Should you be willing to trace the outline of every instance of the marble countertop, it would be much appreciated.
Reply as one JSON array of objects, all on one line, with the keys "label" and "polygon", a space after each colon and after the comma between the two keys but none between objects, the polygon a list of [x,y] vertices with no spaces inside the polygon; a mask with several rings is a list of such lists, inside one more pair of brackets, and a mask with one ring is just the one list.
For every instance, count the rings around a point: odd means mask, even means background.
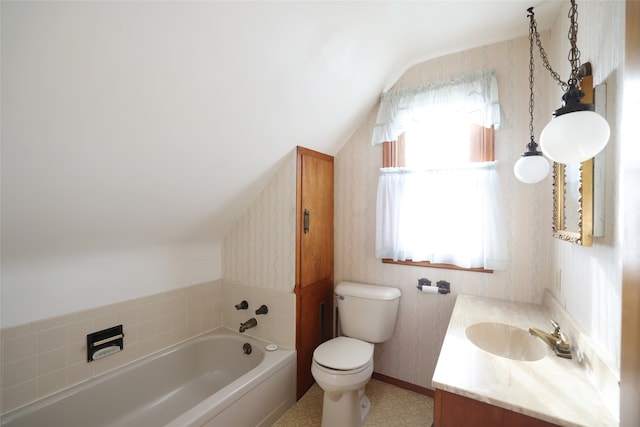
[{"label": "marble countertop", "polygon": [[618,426],[619,422],[613,415],[587,375],[585,368],[576,357],[569,359],[557,357],[549,347],[547,356],[537,361],[518,361],[494,355],[477,347],[467,338],[465,331],[468,326],[480,322],[496,322],[509,324],[527,330],[531,326],[551,333],[550,317],[544,306],[474,296],[458,295],[433,378],[433,387],[447,391],[563,426]]}]

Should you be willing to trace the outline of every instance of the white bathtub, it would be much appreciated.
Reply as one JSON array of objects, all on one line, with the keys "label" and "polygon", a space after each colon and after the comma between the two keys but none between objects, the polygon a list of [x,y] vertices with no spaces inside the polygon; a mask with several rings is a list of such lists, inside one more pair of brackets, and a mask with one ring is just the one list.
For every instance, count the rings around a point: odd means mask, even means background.
[{"label": "white bathtub", "polygon": [[[65,427],[117,426],[146,427],[158,426],[175,427],[198,426],[271,426],[295,401],[296,351],[280,349],[266,352],[267,343],[225,328],[221,328],[161,352],[3,415],[2,427],[30,426]],[[253,352],[249,355],[244,355],[243,343],[251,344]]]}]

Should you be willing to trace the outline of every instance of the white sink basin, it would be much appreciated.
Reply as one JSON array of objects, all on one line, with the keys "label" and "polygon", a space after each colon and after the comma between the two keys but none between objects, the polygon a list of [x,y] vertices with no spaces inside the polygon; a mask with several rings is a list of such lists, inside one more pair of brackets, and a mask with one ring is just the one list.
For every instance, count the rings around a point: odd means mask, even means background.
[{"label": "white sink basin", "polygon": [[510,325],[501,323],[489,322],[475,323],[466,328],[466,336],[471,342],[481,349],[498,356],[514,360],[525,361],[535,361],[544,358],[549,352],[547,345],[540,339],[529,334],[527,330]]}]

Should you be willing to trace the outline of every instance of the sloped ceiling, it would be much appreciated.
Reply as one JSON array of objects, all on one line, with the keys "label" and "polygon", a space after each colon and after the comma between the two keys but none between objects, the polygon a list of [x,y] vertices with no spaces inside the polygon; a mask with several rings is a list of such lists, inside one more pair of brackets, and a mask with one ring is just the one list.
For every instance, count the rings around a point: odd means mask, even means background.
[{"label": "sloped ceiling", "polygon": [[2,255],[4,259],[221,239],[283,157],[298,145],[335,155],[375,105],[380,94],[412,64],[431,58],[528,34],[527,6],[535,6],[541,30],[550,26],[559,2],[512,1],[320,2],[2,2]]}]

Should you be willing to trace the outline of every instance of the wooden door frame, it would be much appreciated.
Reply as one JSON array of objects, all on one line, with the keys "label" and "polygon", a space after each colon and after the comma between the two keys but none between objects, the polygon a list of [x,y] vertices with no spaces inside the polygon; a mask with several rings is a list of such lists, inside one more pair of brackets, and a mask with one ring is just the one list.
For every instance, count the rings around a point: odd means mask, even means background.
[{"label": "wooden door frame", "polygon": [[[303,348],[302,325],[303,314],[302,309],[303,296],[308,303],[310,297],[312,301],[319,298],[328,301],[327,309],[331,314],[331,318],[326,321],[331,321],[331,325],[335,325],[333,299],[334,276],[333,271],[333,246],[331,246],[331,276],[313,283],[303,283],[302,264],[302,239],[300,235],[303,225],[303,203],[302,196],[303,172],[303,156],[309,156],[328,161],[333,165],[334,157],[313,150],[298,146],[297,149],[296,170],[296,249],[295,283],[294,292],[296,296],[296,350],[298,351],[296,389],[296,400],[300,399],[308,387],[307,378],[303,380],[300,375],[303,370],[308,373],[306,364],[309,357],[309,348]],[[326,326],[325,330],[329,338],[333,337],[333,327]],[[333,216],[330,229],[333,234]],[[334,184],[332,177],[331,188],[333,192]],[[327,289],[330,282],[331,290]]]},{"label": "wooden door frame", "polygon": [[622,90],[623,102],[621,125],[621,155],[619,160],[621,173],[621,196],[622,222],[621,227],[623,231],[621,247],[622,267],[622,302],[620,420],[621,427],[640,426],[640,339],[640,244],[638,240],[640,233],[639,217],[640,207],[640,195],[636,186],[640,180],[640,157],[638,144],[640,140],[640,130],[635,122],[640,114],[640,0],[627,0],[625,14],[625,48]]}]

